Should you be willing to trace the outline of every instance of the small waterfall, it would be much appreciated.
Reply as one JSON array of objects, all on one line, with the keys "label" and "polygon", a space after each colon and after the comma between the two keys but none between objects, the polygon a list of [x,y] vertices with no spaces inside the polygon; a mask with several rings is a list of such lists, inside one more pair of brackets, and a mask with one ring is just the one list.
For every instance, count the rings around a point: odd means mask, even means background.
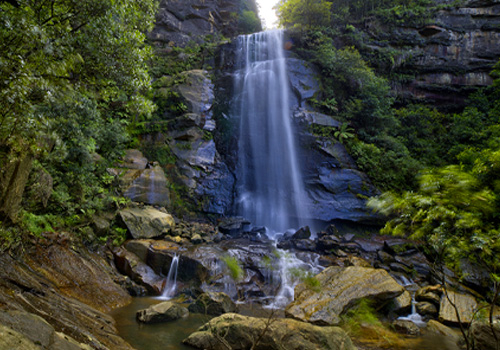
[{"label": "small waterfall", "polygon": [[427,324],[423,319],[421,315],[417,313],[415,300],[412,297],[411,310],[411,314],[404,316],[398,317],[398,320],[404,320],[413,322],[416,325],[420,327],[425,327]]},{"label": "small waterfall", "polygon": [[305,207],[306,197],[298,159],[292,124],[289,99],[290,89],[287,72],[282,31],[274,30],[239,37],[237,59],[240,66],[235,78],[235,92],[237,97],[236,112],[240,121],[239,148],[239,161],[237,175],[237,202],[239,214],[248,219],[254,224],[263,225],[277,232],[283,232],[288,228],[306,225],[304,218],[308,217]]},{"label": "small waterfall", "polygon": [[176,279],[177,281],[177,276],[179,260],[179,257],[176,253],[172,259],[171,265],[167,276],[167,280],[161,297],[165,299],[170,299],[175,295],[177,284]]},{"label": "small waterfall", "polygon": [[270,273],[271,283],[279,283],[280,286],[272,303],[266,306],[268,308],[283,308],[291,302],[294,298],[294,289],[297,284],[301,282],[301,278],[308,274],[316,275],[324,268],[318,264],[317,259],[306,262],[298,258],[294,253],[285,251],[277,248],[276,253],[278,257],[277,268]]}]

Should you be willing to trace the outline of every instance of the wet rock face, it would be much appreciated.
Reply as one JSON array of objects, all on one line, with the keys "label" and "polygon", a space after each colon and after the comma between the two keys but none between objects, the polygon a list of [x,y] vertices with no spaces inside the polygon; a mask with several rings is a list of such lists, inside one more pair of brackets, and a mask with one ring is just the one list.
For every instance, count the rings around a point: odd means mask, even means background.
[{"label": "wet rock face", "polygon": [[213,133],[217,126],[216,122],[212,117],[212,111],[214,100],[214,86],[207,71],[199,70],[194,70],[181,73],[184,82],[174,87],[187,108],[188,113],[175,118],[168,134],[167,142],[176,158],[176,164],[178,175],[178,181],[184,185],[188,192],[191,200],[200,212],[211,214],[227,214],[232,207],[233,197],[234,177],[218,151],[218,146],[215,141]]},{"label": "wet rock face", "polygon": [[235,349],[276,350],[280,349],[299,350],[356,350],[349,337],[342,329],[335,327],[320,327],[289,319],[275,319],[270,322],[264,318],[256,318],[243,316],[235,314],[225,314],[212,320],[187,338],[184,343],[198,349],[217,350],[227,348],[218,341],[217,334],[224,334],[224,340],[230,347]]},{"label": "wet rock face", "polygon": [[120,187],[124,196],[131,199],[132,201],[161,206],[168,206],[170,203],[170,196],[167,184],[167,180],[163,169],[156,163],[150,164],[140,151],[135,149],[127,150],[122,163],[118,164],[119,168],[109,169],[108,171],[119,179]]},{"label": "wet rock face", "polygon": [[303,284],[299,284],[295,289],[295,300],[285,310],[287,316],[307,322],[320,325],[337,325],[340,321],[340,316],[356,303],[359,300],[364,298],[374,300],[383,303],[399,296],[404,292],[404,288],[397,283],[385,270],[360,267],[329,267],[316,276],[320,283],[321,289],[319,292],[309,289]]}]

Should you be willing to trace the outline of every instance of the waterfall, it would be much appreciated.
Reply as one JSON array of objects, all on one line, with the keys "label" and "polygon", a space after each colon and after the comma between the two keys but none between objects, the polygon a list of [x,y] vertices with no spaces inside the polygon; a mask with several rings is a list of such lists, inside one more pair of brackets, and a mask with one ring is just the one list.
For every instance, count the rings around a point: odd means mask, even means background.
[{"label": "waterfall", "polygon": [[279,288],[272,302],[264,307],[269,308],[273,308],[282,309],[292,301],[294,300],[294,290],[296,285],[301,282],[301,274],[303,278],[307,275],[316,275],[324,268],[318,263],[319,255],[313,260],[305,261],[300,259],[292,252],[287,252],[281,249],[276,249],[275,254],[277,257],[277,261],[273,264],[274,270],[270,271],[269,282],[273,284],[277,283],[279,284]]},{"label": "waterfall", "polygon": [[176,289],[177,272],[178,270],[179,257],[176,253],[172,259],[171,265],[167,276],[167,280],[161,297],[165,299],[170,299],[175,295]]},{"label": "waterfall", "polygon": [[416,325],[420,327],[425,327],[427,324],[422,317],[417,311],[416,308],[416,304],[414,299],[412,297],[411,308],[411,312],[409,315],[405,316],[398,317],[398,320],[402,320],[409,321],[413,322]]},{"label": "waterfall", "polygon": [[264,225],[275,231],[282,232],[296,225],[303,226],[307,214],[304,205],[306,197],[299,165],[291,118],[289,98],[290,92],[284,49],[283,31],[273,30],[239,37],[237,57],[240,66],[235,76],[235,92],[237,97],[236,112],[240,121],[239,147],[237,181],[237,202],[239,214],[250,220],[253,224]]}]

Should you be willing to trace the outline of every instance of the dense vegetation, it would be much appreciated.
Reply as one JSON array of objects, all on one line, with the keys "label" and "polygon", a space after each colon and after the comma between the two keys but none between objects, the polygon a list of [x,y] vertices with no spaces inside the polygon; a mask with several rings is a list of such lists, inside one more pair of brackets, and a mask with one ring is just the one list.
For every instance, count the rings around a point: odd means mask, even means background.
[{"label": "dense vegetation", "polygon": [[[116,160],[128,141],[127,129],[153,112],[154,106],[146,96],[150,88],[150,80],[147,63],[152,51],[145,43],[145,32],[152,28],[157,2],[153,0],[126,1],[118,0],[53,0],[47,1],[20,0],[0,2],[0,131],[0,216],[3,223],[16,222],[28,226],[35,233],[68,223],[74,226],[99,209],[112,204],[115,197],[107,189],[112,178],[106,174],[106,167]],[[30,191],[23,196],[23,191],[29,180]]]}]

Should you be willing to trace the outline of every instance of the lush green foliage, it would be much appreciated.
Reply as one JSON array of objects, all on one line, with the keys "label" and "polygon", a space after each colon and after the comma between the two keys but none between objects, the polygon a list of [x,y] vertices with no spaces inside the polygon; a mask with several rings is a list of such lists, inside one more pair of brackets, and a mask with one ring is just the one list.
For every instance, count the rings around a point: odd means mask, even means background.
[{"label": "lush green foliage", "polygon": [[[147,62],[151,56],[151,49],[144,44],[145,32],[152,28],[157,3],[153,0],[126,1],[122,0],[51,0],[47,1],[17,0],[15,6],[4,1],[0,5],[0,165],[10,164],[26,157],[35,159],[33,175],[42,172],[48,175],[53,191],[48,202],[40,203],[32,192],[25,200],[24,206],[41,214],[45,212],[72,216],[77,214],[85,216],[113,201],[107,190],[112,179],[106,174],[106,166],[116,159],[128,141],[126,127],[150,116],[155,106],[146,96],[150,86]],[[36,181],[32,180],[32,185],[36,188]],[[15,175],[9,181],[15,181]]]},{"label": "lush green foliage", "polygon": [[281,26],[288,28],[295,28],[310,29],[314,27],[328,26],[333,21],[337,23],[343,23],[358,22],[373,16],[378,17],[383,23],[390,24],[419,26],[427,24],[434,10],[442,7],[429,0],[328,0],[286,0],[279,3],[277,10]]},{"label": "lush green foliage", "polygon": [[239,16],[238,25],[239,31],[246,34],[254,33],[259,31],[263,28],[262,27],[260,20],[254,11],[248,10],[243,10]]},{"label": "lush green foliage", "polygon": [[500,169],[500,151],[489,149],[476,154],[476,160],[468,167],[451,166],[427,171],[419,177],[419,191],[400,194],[388,192],[369,202],[371,206],[382,213],[395,216],[385,226],[381,233],[409,236],[409,238],[426,242],[448,263],[458,269],[463,261],[467,261],[487,269],[494,280],[498,279],[500,264],[497,258],[500,248],[498,224],[499,200],[498,195],[499,185],[497,180]]},{"label": "lush green foliage", "polygon": [[330,10],[332,4],[330,1],[320,0],[287,0],[278,6],[279,25],[286,27],[297,27],[307,29],[320,26],[325,26],[329,24],[331,19]]}]

